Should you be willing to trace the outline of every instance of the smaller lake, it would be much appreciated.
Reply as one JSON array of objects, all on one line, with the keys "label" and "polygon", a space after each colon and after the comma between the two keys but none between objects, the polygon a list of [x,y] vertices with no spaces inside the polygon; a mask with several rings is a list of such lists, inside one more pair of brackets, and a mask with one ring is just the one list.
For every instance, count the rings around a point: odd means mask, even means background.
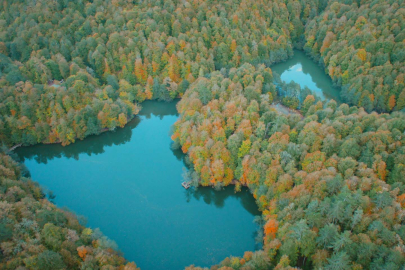
[{"label": "smaller lake", "polygon": [[328,99],[333,99],[338,102],[341,102],[339,87],[334,87],[331,78],[325,73],[323,69],[319,66],[303,52],[298,50],[294,50],[294,56],[286,61],[271,66],[272,71],[278,73],[283,81],[288,83],[293,81],[299,84],[302,88],[306,86],[323,100]]},{"label": "smaller lake", "polygon": [[89,227],[100,228],[103,233],[118,244],[126,259],[133,261],[144,270],[178,270],[192,264],[208,267],[221,261],[228,256],[243,256],[244,252],[261,248],[254,242],[258,226],[253,222],[254,216],[261,214],[252,195],[246,188],[235,194],[232,186],[218,192],[211,188],[185,189],[181,186],[183,171],[185,167],[183,153],[171,149],[170,128],[178,118],[176,102],[164,103],[150,101],[142,104],[143,108],[138,116],[122,129],[93,136],[65,147],[58,145],[39,145],[16,149],[17,153],[29,170],[33,179],[56,195],[55,202],[59,207],[68,207],[78,214],[87,218]]}]

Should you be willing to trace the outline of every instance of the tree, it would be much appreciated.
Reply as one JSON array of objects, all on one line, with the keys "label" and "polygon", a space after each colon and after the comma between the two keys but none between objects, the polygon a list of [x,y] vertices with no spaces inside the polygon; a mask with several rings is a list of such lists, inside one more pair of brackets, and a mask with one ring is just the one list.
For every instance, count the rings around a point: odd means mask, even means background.
[{"label": "tree", "polygon": [[279,224],[277,220],[273,219],[269,219],[264,226],[264,230],[265,234],[266,237],[271,240],[275,238],[278,230],[278,226]]},{"label": "tree", "polygon": [[36,259],[36,262],[33,266],[34,269],[42,270],[52,270],[65,269],[66,267],[67,266],[63,263],[62,258],[60,254],[52,251],[47,250],[41,253],[40,253]]},{"label": "tree", "polygon": [[392,111],[396,104],[396,102],[395,95],[391,95],[388,102],[388,106],[391,111]]},{"label": "tree", "polygon": [[346,269],[350,269],[350,259],[346,252],[338,252],[340,253],[333,254],[329,260],[328,258],[328,263],[325,267],[325,269],[331,270]]},{"label": "tree", "polygon": [[356,159],[360,156],[361,152],[360,146],[354,138],[350,138],[344,141],[344,142],[341,146],[339,152],[339,156],[344,157],[352,157]]},{"label": "tree", "polygon": [[77,248],[77,251],[80,258],[81,258],[84,262],[88,253],[88,251],[85,246],[81,246]]},{"label": "tree", "polygon": [[127,118],[125,114],[124,113],[120,113],[118,117],[118,120],[121,128],[125,126],[127,123]]},{"label": "tree", "polygon": [[203,104],[207,104],[212,98],[212,93],[208,87],[207,88],[206,84],[204,80],[199,80],[196,86],[198,90],[197,90],[199,94],[200,100],[201,100]]},{"label": "tree", "polygon": [[54,225],[50,223],[46,223],[41,233],[41,235],[46,246],[55,251],[59,250],[64,239],[63,233],[61,228]]},{"label": "tree", "polygon": [[317,245],[324,249],[331,247],[335,240],[338,236],[338,228],[336,225],[332,224],[328,224],[320,230],[317,238],[316,239]]},{"label": "tree", "polygon": [[304,115],[306,115],[306,114],[311,106],[315,103],[315,99],[313,95],[308,95],[305,99],[302,106],[301,110]]},{"label": "tree", "polygon": [[248,139],[244,141],[243,140],[242,144],[239,149],[238,154],[238,158],[242,158],[249,153],[251,146],[251,141]]}]

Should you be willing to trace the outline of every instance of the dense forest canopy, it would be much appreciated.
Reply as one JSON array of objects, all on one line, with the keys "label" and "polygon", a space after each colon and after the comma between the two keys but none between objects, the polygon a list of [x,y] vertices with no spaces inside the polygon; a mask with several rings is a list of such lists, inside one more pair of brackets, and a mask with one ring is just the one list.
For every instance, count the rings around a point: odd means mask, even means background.
[{"label": "dense forest canopy", "polygon": [[404,81],[405,77],[405,10],[403,1],[366,1],[361,5],[347,1],[336,1],[320,16],[308,23],[305,32],[306,40],[305,51],[322,64],[335,83],[342,86],[342,98],[350,104],[363,107],[369,112],[375,110],[379,112],[388,112],[405,108],[405,86]]},{"label": "dense forest canopy", "polygon": [[[124,126],[138,113],[144,100],[153,99],[167,101],[181,97],[178,109],[181,115],[174,128],[173,141],[186,154],[191,167],[190,180],[194,185],[221,187],[232,183],[237,191],[243,185],[250,189],[263,213],[263,251],[245,254],[243,258],[230,257],[212,269],[290,269],[296,267],[307,269],[399,269],[404,264],[405,150],[405,117],[403,113],[405,106],[405,3],[401,0],[259,0],[129,1],[7,0],[0,7],[0,142],[8,147],[19,144],[54,143],[69,144],[90,135]],[[99,234],[81,226],[74,215],[58,209],[44,197],[39,187],[25,177],[22,168],[3,152],[0,156],[0,269],[23,269],[136,269],[112,250],[108,240]],[[338,104],[333,100],[322,102],[307,89],[301,89],[296,83],[284,84],[271,70],[271,64],[286,60],[293,55],[293,48],[302,49],[317,62],[341,89],[342,100],[348,104]],[[272,105],[273,99],[301,112],[285,115],[278,113]]]},{"label": "dense forest canopy", "polygon": [[[0,14],[1,106],[0,130],[3,135],[2,140],[9,144],[27,144],[61,142],[65,145],[101,131],[125,125],[139,110],[138,103],[146,99],[169,100],[182,95],[190,83],[200,76],[206,76],[216,69],[236,67],[247,62],[253,64],[263,63],[267,65],[284,60],[291,56],[293,47],[303,48],[323,65],[336,83],[343,86],[342,95],[346,101],[357,106],[363,106],[369,112],[374,109],[383,112],[402,109],[405,105],[404,79],[404,44],[403,9],[397,1],[364,1],[363,5],[332,2],[324,12],[326,1],[303,0],[273,1],[143,1],[139,3],[128,1],[40,1],[5,1]],[[60,85],[54,84],[52,80],[63,81]]]},{"label": "dense forest canopy", "polygon": [[324,103],[317,101],[310,95],[305,99],[302,110],[304,118],[297,114],[283,115],[272,109],[267,93],[262,93],[263,75],[267,70],[263,67],[255,68],[248,63],[238,68],[231,69],[227,77],[215,71],[210,79],[200,78],[189,88],[177,106],[181,116],[177,123],[172,137],[183,152],[187,153],[192,167],[191,181],[218,187],[234,184],[236,189],[246,185],[251,191],[263,213],[264,241],[264,250],[243,258],[228,258],[220,266],[240,269],[284,269],[288,266],[297,266],[307,269],[399,269],[405,263],[403,240],[405,236],[404,216],[405,180],[405,118],[403,113],[382,114],[368,113],[362,108],[350,107],[346,104],[338,106],[334,100]]}]

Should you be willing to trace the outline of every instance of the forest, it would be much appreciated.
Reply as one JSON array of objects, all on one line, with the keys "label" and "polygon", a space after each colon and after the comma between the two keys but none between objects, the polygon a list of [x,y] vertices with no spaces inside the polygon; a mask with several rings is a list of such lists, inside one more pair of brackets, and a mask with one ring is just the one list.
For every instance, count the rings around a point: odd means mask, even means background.
[{"label": "forest", "polygon": [[175,1],[162,1],[157,4],[152,1],[143,1],[139,5],[129,1],[56,1],[49,4],[46,0],[30,2],[22,7],[23,1],[6,1],[1,11],[0,37],[1,79],[0,129],[3,141],[9,144],[61,143],[66,145],[90,135],[125,125],[139,110],[139,103],[146,99],[170,100],[177,97],[181,97],[190,84],[199,76],[208,76],[212,71],[237,67],[244,63],[269,65],[286,59],[291,56],[293,47],[302,48],[321,65],[338,86],[342,86],[342,98],[351,105],[364,107],[368,111],[389,112],[405,108],[404,75],[404,11],[396,1],[365,1],[364,5],[348,4],[344,1],[332,1],[327,8],[323,4],[313,0],[265,1],[198,1],[189,2]]},{"label": "forest", "polygon": [[245,64],[240,67],[231,69],[228,78],[215,71],[210,79],[200,78],[188,89],[177,107],[182,116],[175,125],[175,131],[172,137],[183,152],[187,153],[192,166],[191,181],[203,185],[211,185],[217,188],[231,184],[238,190],[242,186],[248,186],[262,211],[263,239],[264,245],[263,250],[240,258],[233,257],[224,260],[220,266],[228,269],[285,269],[295,266],[306,269],[399,269],[405,262],[403,254],[403,241],[405,234],[402,215],[405,204],[405,152],[404,143],[405,119],[403,113],[382,114],[368,113],[362,108],[350,107],[346,104],[339,105],[334,101],[316,102],[312,94],[306,97],[301,110],[305,117],[298,114],[283,115],[271,108],[268,93],[262,91],[266,69],[262,66],[257,69],[249,64]]},{"label": "forest", "polygon": [[[0,141],[3,146],[0,155],[0,269],[137,269],[136,265],[125,260],[111,241],[97,231],[84,227],[73,213],[56,207],[8,150],[12,146],[59,143],[65,146],[87,137],[123,127],[138,114],[145,100],[169,101],[180,98],[178,109],[180,116],[173,129],[174,146],[182,150],[190,166],[189,179],[194,186],[211,186],[217,189],[233,184],[236,192],[245,186],[250,190],[263,214],[260,223],[263,228],[263,249],[240,257],[230,257],[210,269],[400,269],[405,263],[405,113],[405,2],[401,0],[223,0],[158,1],[90,0],[73,1],[63,0],[5,0],[0,7]],[[271,69],[270,65],[290,59],[294,49],[302,50],[325,71],[340,90],[342,105],[333,100],[321,100],[308,89],[294,83],[286,84]],[[292,109],[290,114],[279,113],[272,105],[275,100]],[[189,270],[202,268],[190,265]]]}]

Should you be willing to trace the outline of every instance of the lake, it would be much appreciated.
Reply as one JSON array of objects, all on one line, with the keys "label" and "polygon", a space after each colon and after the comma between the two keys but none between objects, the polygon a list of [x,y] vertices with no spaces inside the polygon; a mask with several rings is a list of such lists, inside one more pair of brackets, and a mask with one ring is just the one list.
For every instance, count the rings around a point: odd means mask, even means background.
[{"label": "lake", "polygon": [[61,207],[66,207],[88,219],[87,225],[93,228],[100,228],[103,233],[118,244],[126,259],[133,261],[143,269],[169,269],[177,270],[189,265],[209,266],[218,263],[229,255],[242,256],[245,251],[258,249],[262,247],[254,242],[258,226],[253,222],[254,216],[260,215],[253,197],[247,189],[235,194],[232,186],[218,192],[211,188],[202,188],[185,190],[181,185],[183,171],[185,167],[182,152],[171,150],[170,128],[177,119],[176,102],[164,103],[148,101],[142,104],[143,108],[138,116],[122,129],[87,138],[65,147],[58,145],[41,145],[19,148],[16,152],[30,171],[32,178],[56,196],[54,202]]},{"label": "lake", "polygon": [[271,66],[272,71],[278,73],[283,81],[288,82],[294,81],[302,87],[306,86],[310,89],[323,100],[329,99],[333,99],[338,102],[341,102],[339,87],[334,87],[331,78],[325,73],[323,69],[319,66],[303,52],[298,50],[294,50],[294,56],[286,61]]}]

